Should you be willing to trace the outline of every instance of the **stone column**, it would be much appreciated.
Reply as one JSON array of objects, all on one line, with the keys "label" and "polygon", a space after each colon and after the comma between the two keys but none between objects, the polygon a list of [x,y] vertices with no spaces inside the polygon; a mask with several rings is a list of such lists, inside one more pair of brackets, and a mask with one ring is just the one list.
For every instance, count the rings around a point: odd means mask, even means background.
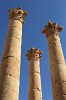
[{"label": "stone column", "polygon": [[46,25],[44,30],[43,31],[43,32],[46,36],[48,40],[49,55],[50,59],[50,64],[51,76],[52,82],[53,96],[54,100],[66,100],[66,70],[64,57],[60,41],[59,33],[62,31],[63,27],[55,23],[53,23],[49,21],[48,20],[48,24]]},{"label": "stone column", "polygon": [[22,33],[22,24],[24,23],[24,19],[27,14],[28,13],[20,8],[13,8],[15,9],[11,9],[7,12],[9,12],[9,25],[7,34],[5,44],[4,50],[2,58],[2,82],[1,80],[2,84],[0,91],[0,100],[18,100],[19,88],[20,72],[20,63],[21,49]]},{"label": "stone column", "polygon": [[29,68],[29,82],[28,95],[28,100],[42,100],[42,93],[41,84],[40,71],[40,61],[42,52],[37,49],[33,48],[31,48],[26,55],[28,60],[29,60],[30,67]]}]

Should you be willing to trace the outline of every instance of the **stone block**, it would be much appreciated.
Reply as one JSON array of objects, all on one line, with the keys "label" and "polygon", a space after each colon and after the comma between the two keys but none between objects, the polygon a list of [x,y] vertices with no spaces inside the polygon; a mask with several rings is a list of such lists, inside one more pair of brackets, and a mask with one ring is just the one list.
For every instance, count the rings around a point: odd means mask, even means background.
[{"label": "stone block", "polygon": [[53,47],[55,48],[51,48],[49,51],[50,57],[50,63],[52,64],[53,62],[53,64],[57,63],[61,64],[65,64],[63,53],[61,48],[59,47]]},{"label": "stone block", "polygon": [[13,76],[5,75],[5,76],[3,80],[2,89],[0,92],[0,98],[3,98],[0,100],[18,100],[19,86],[19,80],[18,80],[14,77]]},{"label": "stone block", "polygon": [[40,73],[40,61],[30,61],[30,64],[29,73],[33,74],[31,73]]},{"label": "stone block", "polygon": [[7,28],[16,27],[22,30],[22,23],[18,20],[17,19],[13,20],[11,19],[9,23],[9,27]]},{"label": "stone block", "polygon": [[12,36],[18,39],[20,40],[18,41],[21,41],[22,35],[22,30],[20,30],[20,29],[16,27],[11,27],[13,28],[8,29],[7,36],[7,38],[12,37]]},{"label": "stone block", "polygon": [[7,57],[7,56],[11,56],[15,57],[20,60],[21,50],[21,40],[20,42],[17,38],[13,37],[11,37],[7,39],[5,45],[4,52],[2,58],[3,59]]},{"label": "stone block", "polygon": [[38,89],[34,89],[30,91],[29,92],[28,100],[42,100],[42,92],[37,90]]},{"label": "stone block", "polygon": [[37,90],[38,89],[33,89],[30,94],[30,92],[29,91],[30,95],[29,100],[42,100],[42,92]]},{"label": "stone block", "polygon": [[2,67],[3,75],[10,75],[18,79],[19,79],[20,73],[20,62],[17,58],[13,57],[9,57],[3,60],[2,61]]},{"label": "stone block", "polygon": [[65,65],[61,64],[53,64],[55,65],[51,66],[51,74],[52,80],[59,81],[66,81],[66,69]]},{"label": "stone block", "polygon": [[49,49],[56,47],[60,47],[61,48],[60,38],[56,35],[52,34],[54,35],[52,35],[49,37],[48,38],[48,45]]},{"label": "stone block", "polygon": [[53,92],[53,94],[54,100],[66,100],[65,97],[66,99],[66,82],[52,82]]},{"label": "stone block", "polygon": [[38,73],[33,73],[35,74],[30,74],[29,79],[29,89],[31,90],[32,89],[36,89],[41,90],[41,83],[40,74]]}]

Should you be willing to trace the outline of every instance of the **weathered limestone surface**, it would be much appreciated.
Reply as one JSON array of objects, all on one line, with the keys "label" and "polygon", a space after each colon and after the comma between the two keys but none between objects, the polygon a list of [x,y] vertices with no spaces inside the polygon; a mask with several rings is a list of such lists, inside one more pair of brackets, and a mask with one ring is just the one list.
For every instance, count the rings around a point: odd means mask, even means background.
[{"label": "weathered limestone surface", "polygon": [[15,100],[16,99],[17,100],[18,96],[19,88],[19,80],[18,80],[14,77],[8,74],[6,75],[5,75],[1,78],[3,79],[2,82],[3,80],[2,85],[0,93],[1,95],[0,99],[3,100],[9,100],[7,99],[12,100],[10,99]]},{"label": "weathered limestone surface", "polygon": [[28,53],[26,55],[28,58],[30,66],[29,69],[29,82],[28,95],[28,100],[42,100],[42,92],[41,83],[40,70],[40,62],[41,54],[42,52],[37,49],[31,48],[29,52],[28,50]]},{"label": "weathered limestone surface", "polygon": [[27,14],[28,13],[20,8],[15,8],[10,10],[9,11],[9,24],[8,31],[6,37],[5,45],[3,54],[2,59],[1,66],[2,64],[1,73],[2,71],[1,77],[2,81],[1,79],[0,90],[0,100],[18,100],[19,91],[19,87],[20,71],[20,60],[21,52],[21,48],[22,38],[21,40],[22,36],[22,24],[24,23],[24,19]]},{"label": "weathered limestone surface", "polygon": [[44,31],[43,29],[43,33],[45,33],[48,40],[49,55],[50,59],[50,64],[51,76],[52,82],[53,96],[54,100],[66,100],[66,70],[64,57],[60,41],[59,34],[59,33],[63,28],[55,23],[51,23],[50,20],[47,25],[46,24]]},{"label": "weathered limestone surface", "polygon": [[[12,76],[16,78],[19,80],[19,76],[20,76],[20,61],[16,57],[8,57],[8,58],[6,58],[5,60],[2,61],[2,66],[3,66],[3,69],[2,70],[4,75],[5,74],[5,75],[7,74]],[[4,69],[4,70],[3,70]]]}]

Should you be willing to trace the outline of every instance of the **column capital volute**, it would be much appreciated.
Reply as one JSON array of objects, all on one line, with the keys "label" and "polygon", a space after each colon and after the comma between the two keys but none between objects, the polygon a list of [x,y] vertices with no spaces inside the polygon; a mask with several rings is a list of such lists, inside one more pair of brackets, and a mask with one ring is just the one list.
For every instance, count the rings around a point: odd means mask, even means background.
[{"label": "column capital volute", "polygon": [[28,13],[28,12],[24,10],[21,8],[15,8],[8,10],[9,21],[11,19],[16,19],[21,21],[21,23],[24,23],[24,20]]},{"label": "column capital volute", "polygon": [[30,61],[31,60],[40,60],[42,56],[41,57],[42,51],[38,50],[40,49],[35,48],[31,48],[26,55],[28,60]]},{"label": "column capital volute", "polygon": [[44,35],[45,33],[47,38],[48,37],[53,34],[60,36],[59,35],[59,31],[60,33],[63,29],[64,28],[56,23],[53,23],[49,20],[47,24],[46,26],[45,24],[45,27],[43,31],[42,32]]}]

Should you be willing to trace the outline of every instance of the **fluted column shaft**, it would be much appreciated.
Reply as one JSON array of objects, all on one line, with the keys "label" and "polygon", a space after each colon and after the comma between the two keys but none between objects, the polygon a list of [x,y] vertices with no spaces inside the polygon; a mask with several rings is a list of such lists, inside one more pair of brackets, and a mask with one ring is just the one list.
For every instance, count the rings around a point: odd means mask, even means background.
[{"label": "fluted column shaft", "polygon": [[[28,53],[27,55],[28,57],[30,67],[29,68],[29,81],[28,94],[28,100],[42,100],[42,92],[41,83],[40,70],[40,56],[41,52],[37,49],[32,48]],[[38,51],[38,52],[37,53],[37,51]],[[39,54],[39,52],[40,52],[40,53]]]},{"label": "fluted column shaft", "polygon": [[20,8],[15,8],[10,10],[9,11],[9,25],[7,34],[5,44],[4,50],[2,58],[2,82],[0,94],[0,100],[18,100],[19,91],[19,87],[20,71],[20,64],[21,48],[21,44],[22,38],[21,40],[22,36],[22,26],[24,19],[24,18],[27,14],[28,13],[24,11]]},{"label": "fluted column shaft", "polygon": [[50,60],[50,64],[51,76],[52,82],[53,96],[54,100],[66,100],[66,70],[64,57],[60,41],[59,33],[62,29],[62,27],[54,23],[51,23],[49,20],[48,25],[46,25],[44,30],[43,33],[45,33],[47,37],[48,41],[49,54]]}]

